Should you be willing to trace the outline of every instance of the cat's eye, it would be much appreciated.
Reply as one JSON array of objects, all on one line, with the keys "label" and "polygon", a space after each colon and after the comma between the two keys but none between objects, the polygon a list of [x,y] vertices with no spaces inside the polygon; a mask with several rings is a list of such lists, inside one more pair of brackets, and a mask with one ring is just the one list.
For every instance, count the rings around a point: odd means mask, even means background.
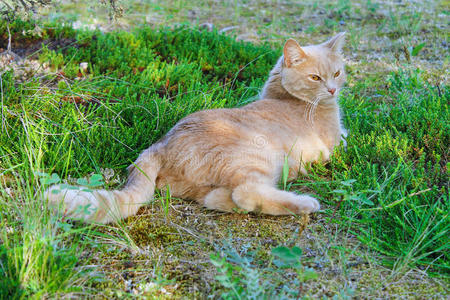
[{"label": "cat's eye", "polygon": [[335,78],[339,76],[340,75],[340,71],[337,71],[334,75]]},{"label": "cat's eye", "polygon": [[313,79],[315,81],[320,81],[321,79],[319,76],[315,75],[310,75],[311,79]]}]

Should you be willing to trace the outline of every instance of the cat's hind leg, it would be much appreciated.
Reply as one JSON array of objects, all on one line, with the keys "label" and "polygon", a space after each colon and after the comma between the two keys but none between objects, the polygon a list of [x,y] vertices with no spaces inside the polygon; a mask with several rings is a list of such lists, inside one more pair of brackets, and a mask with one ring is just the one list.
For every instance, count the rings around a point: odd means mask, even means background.
[{"label": "cat's hind leg", "polygon": [[248,211],[252,211],[275,215],[283,215],[314,212],[319,210],[320,208],[319,202],[313,197],[306,195],[299,195],[292,192],[283,191],[265,183],[244,183],[234,188],[232,192],[232,201],[239,207]]},{"label": "cat's hind leg", "polygon": [[203,200],[203,204],[206,208],[211,209],[230,212],[238,206],[232,201],[232,190],[224,187],[219,187],[211,191],[205,196]]}]

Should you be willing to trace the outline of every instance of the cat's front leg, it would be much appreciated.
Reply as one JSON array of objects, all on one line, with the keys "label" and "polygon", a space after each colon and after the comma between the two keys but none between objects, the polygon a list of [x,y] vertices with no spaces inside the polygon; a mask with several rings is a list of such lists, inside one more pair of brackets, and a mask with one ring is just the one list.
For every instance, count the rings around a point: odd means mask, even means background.
[{"label": "cat's front leg", "polygon": [[300,195],[290,192],[280,190],[268,184],[260,183],[245,183],[238,186],[232,191],[232,200],[238,207],[248,211],[253,211],[273,215],[284,215],[306,213],[317,212],[320,208],[320,204],[316,199],[308,195]]}]

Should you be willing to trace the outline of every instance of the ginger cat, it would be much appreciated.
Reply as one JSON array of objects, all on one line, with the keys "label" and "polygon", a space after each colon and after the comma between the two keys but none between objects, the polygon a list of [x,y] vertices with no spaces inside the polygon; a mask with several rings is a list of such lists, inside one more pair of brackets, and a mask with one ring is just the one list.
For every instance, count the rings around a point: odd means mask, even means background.
[{"label": "ginger cat", "polygon": [[[339,144],[346,130],[341,125],[339,107],[336,100],[339,92],[345,81],[344,63],[340,53],[344,40],[344,33],[340,33],[323,44],[301,47],[294,39],[289,39],[284,46],[283,54],[271,72],[261,94],[261,99],[240,108],[207,110],[194,113],[181,120],[160,140],[141,153],[135,163],[129,167],[130,175],[123,189],[114,191],[98,190],[92,192],[64,189],[54,185],[44,194],[51,205],[63,205],[70,217],[91,221],[106,223],[136,214],[139,208],[152,199],[155,188],[162,189],[169,185],[171,195],[180,198],[193,199],[208,208],[231,212],[234,208],[274,215],[308,213],[318,211],[320,206],[315,198],[277,189],[277,185],[286,156],[290,167],[289,180],[295,179],[300,172],[304,172],[304,163],[322,159],[327,161],[335,146]],[[88,205],[92,208],[90,213],[81,213],[78,207]]]}]

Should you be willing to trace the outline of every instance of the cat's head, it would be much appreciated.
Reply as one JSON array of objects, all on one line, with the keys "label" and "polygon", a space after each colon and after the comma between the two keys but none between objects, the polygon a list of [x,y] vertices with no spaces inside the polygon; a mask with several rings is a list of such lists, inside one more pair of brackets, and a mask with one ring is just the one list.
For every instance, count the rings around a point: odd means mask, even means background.
[{"label": "cat's head", "polygon": [[284,46],[282,62],[281,79],[282,86],[292,95],[298,98],[311,103],[325,103],[330,101],[334,101],[345,81],[346,77],[344,70],[344,63],[341,55],[341,51],[344,40],[345,33],[340,33],[324,43],[310,46],[302,47],[293,39],[289,39]]}]

